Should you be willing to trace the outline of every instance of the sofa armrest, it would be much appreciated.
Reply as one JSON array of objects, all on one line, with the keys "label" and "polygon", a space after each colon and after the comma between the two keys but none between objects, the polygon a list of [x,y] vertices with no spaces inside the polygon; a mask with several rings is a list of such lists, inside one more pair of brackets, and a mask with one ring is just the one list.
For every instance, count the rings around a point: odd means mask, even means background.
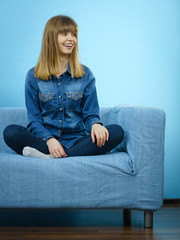
[{"label": "sofa armrest", "polygon": [[125,136],[124,140],[114,151],[125,151],[129,156],[132,162],[133,170],[134,174],[139,174],[137,173],[148,166],[152,169],[156,170],[160,168],[163,170],[164,164],[164,147],[165,119],[165,115],[164,111],[159,109],[146,107],[134,106],[127,106],[119,105],[115,107],[102,110],[102,120],[105,125],[110,124],[117,124],[121,125],[125,132]]}]

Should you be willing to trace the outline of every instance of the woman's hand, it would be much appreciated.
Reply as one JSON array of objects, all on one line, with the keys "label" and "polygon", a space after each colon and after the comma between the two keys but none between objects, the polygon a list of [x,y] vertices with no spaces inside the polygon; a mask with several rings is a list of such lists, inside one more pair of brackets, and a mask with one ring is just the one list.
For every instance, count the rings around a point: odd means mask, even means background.
[{"label": "woman's hand", "polygon": [[107,129],[103,126],[100,124],[93,124],[91,130],[91,134],[92,142],[94,143],[96,138],[97,142],[97,146],[99,147],[102,147],[109,138],[109,133]]},{"label": "woman's hand", "polygon": [[60,143],[59,142],[59,141],[54,138],[51,138],[47,140],[47,144],[49,151],[53,158],[60,158],[67,157],[67,155],[64,150],[64,149]]}]

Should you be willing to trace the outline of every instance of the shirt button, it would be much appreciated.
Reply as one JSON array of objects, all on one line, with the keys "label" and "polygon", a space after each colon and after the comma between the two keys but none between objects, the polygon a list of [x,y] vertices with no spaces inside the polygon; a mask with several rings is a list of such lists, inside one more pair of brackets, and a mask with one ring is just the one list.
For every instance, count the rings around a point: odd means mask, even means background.
[{"label": "shirt button", "polygon": [[61,96],[58,97],[61,98]]},{"label": "shirt button", "polygon": [[62,108],[60,108],[60,111],[62,111]]},{"label": "shirt button", "polygon": [[58,83],[58,85],[61,85],[61,83]]},{"label": "shirt button", "polygon": [[58,121],[61,123],[61,120]]},{"label": "shirt button", "polygon": [[59,134],[61,131],[62,130],[58,130]]}]

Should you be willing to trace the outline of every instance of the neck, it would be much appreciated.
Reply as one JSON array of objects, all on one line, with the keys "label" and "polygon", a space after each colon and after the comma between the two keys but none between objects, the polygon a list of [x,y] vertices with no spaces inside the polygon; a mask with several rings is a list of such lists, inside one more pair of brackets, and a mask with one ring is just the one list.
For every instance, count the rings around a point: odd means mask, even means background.
[{"label": "neck", "polygon": [[68,56],[61,56],[60,61],[60,62],[61,67],[58,74],[55,75],[59,78],[60,75],[64,73],[67,69],[69,64],[69,60]]},{"label": "neck", "polygon": [[60,59],[61,66],[64,71],[65,68],[66,70],[69,64],[69,60],[68,56],[62,56]]}]

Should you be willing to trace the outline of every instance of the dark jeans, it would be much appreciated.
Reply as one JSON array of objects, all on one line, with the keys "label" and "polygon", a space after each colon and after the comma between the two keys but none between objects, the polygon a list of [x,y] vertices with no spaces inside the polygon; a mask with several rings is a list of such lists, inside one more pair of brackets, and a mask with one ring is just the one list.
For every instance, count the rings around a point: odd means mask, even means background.
[{"label": "dark jeans", "polygon": [[[104,154],[110,151],[114,148],[119,144],[121,143],[124,137],[124,132],[122,128],[118,125],[109,125],[105,127],[108,129],[109,133],[109,139],[101,148],[97,146],[97,143],[92,143],[91,135],[84,136],[77,140],[75,144],[69,148],[64,148],[65,151],[68,156],[80,156],[95,155],[99,155]],[[9,147],[19,154],[22,154],[22,151],[24,147],[28,146],[36,149],[43,153],[48,154],[49,154],[49,152],[47,144],[41,138],[36,136],[30,132],[29,132],[27,128],[17,125],[9,125],[4,131],[4,140]]]}]

